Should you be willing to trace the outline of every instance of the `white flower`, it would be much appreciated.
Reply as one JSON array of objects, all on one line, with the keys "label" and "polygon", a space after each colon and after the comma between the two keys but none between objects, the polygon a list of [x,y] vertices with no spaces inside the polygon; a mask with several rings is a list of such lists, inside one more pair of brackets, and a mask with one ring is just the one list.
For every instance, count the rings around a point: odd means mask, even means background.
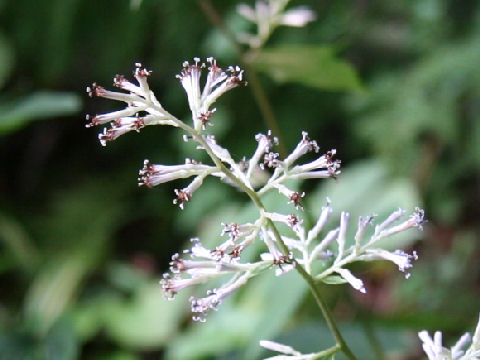
[{"label": "white flower", "polygon": [[[232,166],[236,166],[235,162],[232,158],[228,150],[217,144],[216,139],[214,135],[208,135],[203,137],[203,138],[209,147],[215,155],[217,157],[223,162],[230,164]],[[202,149],[202,147],[197,145],[197,149]]]},{"label": "white flower", "polygon": [[295,27],[302,27],[316,19],[316,15],[313,11],[306,7],[298,7],[284,12],[280,19],[279,24],[283,25]]},{"label": "white flower", "polygon": [[287,255],[289,256],[284,255],[278,251],[267,253],[262,253],[260,256],[263,262],[264,261],[272,262],[272,264],[278,266],[275,270],[275,276],[279,276],[289,272],[294,269],[293,258],[292,254]]},{"label": "white flower", "polygon": [[328,205],[329,206],[322,207],[322,210],[320,215],[315,225],[308,233],[307,238],[309,243],[315,239],[324,228],[324,227],[328,220],[332,212],[332,208]]},{"label": "white flower", "polygon": [[[417,334],[422,342],[423,349],[429,360],[480,360],[480,345],[479,341],[480,329],[480,318],[473,337],[473,339],[468,332],[461,336],[454,346],[449,349],[445,348],[442,344],[442,333],[439,331],[434,332],[433,339],[425,329]],[[466,347],[470,342],[470,347]]]},{"label": "white flower", "polygon": [[366,249],[365,254],[361,256],[357,259],[366,261],[377,260],[385,260],[390,261],[396,264],[401,272],[404,272],[406,278],[410,278],[410,274],[405,271],[413,266],[412,261],[417,260],[418,256],[414,250],[411,255],[401,250],[396,250],[392,252],[385,250],[375,248],[377,249]]},{"label": "white flower", "polygon": [[416,208],[414,213],[409,217],[409,219],[398,225],[387,228],[386,227],[394,222],[402,216],[405,212],[404,210],[400,209],[391,215],[381,224],[375,228],[375,232],[374,241],[378,241],[379,239],[391,236],[395,234],[415,227],[419,229],[419,230],[423,230],[423,225],[426,221],[424,219],[424,209]]},{"label": "white flower", "polygon": [[289,346],[278,343],[273,341],[266,340],[262,340],[259,342],[260,346],[272,351],[280,352],[287,355],[301,355],[301,353],[297,351],[293,348]]},{"label": "white flower", "polygon": [[247,20],[257,25],[257,34],[253,35],[247,34],[240,34],[239,41],[249,44],[253,48],[259,48],[266,42],[277,26],[285,26],[302,27],[316,18],[315,13],[306,7],[299,7],[288,10],[285,9],[289,1],[281,0],[269,0],[268,2],[257,0],[254,7],[244,4],[239,4],[236,11]]},{"label": "white flower", "polygon": [[[471,342],[471,337],[469,333],[465,333],[465,334],[461,336],[459,340],[456,343],[451,349],[452,359],[458,359],[462,357],[465,353],[464,349],[463,351],[462,349],[466,347],[467,344]],[[474,358],[471,359],[474,360]],[[479,355],[480,355],[480,354],[476,354]]]},{"label": "white flower", "polygon": [[294,174],[289,178],[296,179],[323,178],[334,177],[341,173],[339,170],[341,163],[339,160],[334,160],[336,153],[336,149],[332,149],[312,162],[305,164],[296,166],[291,169],[291,173]]},{"label": "white flower", "polygon": [[264,215],[269,218],[273,221],[276,222],[280,222],[285,224],[296,231],[296,232],[300,230],[301,225],[304,221],[301,219],[295,214],[286,215],[278,213],[274,213],[264,212]]},{"label": "white flower", "polygon": [[288,189],[285,185],[281,184],[279,184],[275,186],[279,192],[280,193],[288,198],[289,198],[289,204],[293,204],[297,210],[298,209],[303,210],[303,207],[301,203],[303,198],[305,197],[305,192],[299,192]]},{"label": "white flower", "polygon": [[191,286],[200,284],[204,283],[210,279],[208,276],[204,277],[191,277],[189,278],[171,277],[167,272],[160,281],[163,290],[165,295],[169,300],[174,298],[175,294],[184,289]]},{"label": "white flower", "polygon": [[218,66],[214,58],[210,57],[206,59],[209,64],[207,79],[202,92],[200,81],[202,72],[206,65],[200,62],[200,58],[194,58],[194,63],[190,64],[187,60],[183,64],[183,68],[181,72],[177,77],[180,81],[187,95],[189,105],[192,115],[195,130],[205,129],[206,125],[215,111],[215,109],[210,110],[210,106],[222,95],[233,88],[246,84],[243,80],[243,71],[237,66],[231,66],[227,68],[225,72]]},{"label": "white flower", "polygon": [[181,210],[183,210],[186,203],[191,201],[194,192],[202,185],[203,181],[209,174],[208,172],[204,172],[195,177],[195,178],[186,188],[180,189],[174,189],[176,197],[173,201],[173,204],[178,205]]},{"label": "white flower", "polygon": [[366,294],[366,290],[364,286],[363,281],[357,278],[347,269],[343,268],[335,269],[335,273],[336,272],[354,288],[359,291]]},{"label": "white flower", "polygon": [[264,359],[265,360],[308,360],[319,359],[319,354],[315,353],[307,354],[303,354],[300,352],[289,346],[285,345],[272,341],[265,340],[261,340],[259,345],[266,349],[284,354],[282,355],[278,355]]},{"label": "white flower", "polygon": [[139,186],[146,185],[144,186],[151,187],[156,186],[163,183],[182,178],[186,178],[204,173],[204,172],[215,168],[210,166],[196,163],[187,163],[183,165],[165,165],[151,164],[147,158],[144,162],[144,167],[139,172]]},{"label": "white flower", "polygon": [[262,134],[260,133],[255,136],[255,139],[258,143],[257,147],[251,159],[249,160],[248,165],[246,176],[247,179],[250,179],[254,170],[264,155],[264,154],[269,152],[274,145],[278,145],[278,138],[272,135],[272,131],[268,130],[267,134]]},{"label": "white flower", "polygon": [[105,124],[111,122],[111,129],[105,129],[98,135],[101,145],[106,146],[107,142],[111,141],[128,132],[133,130],[138,132],[142,128],[149,125],[164,125],[177,126],[178,124],[167,111],[165,111],[150,89],[147,82],[147,78],[152,73],[137,62],[134,76],[139,84],[138,86],[126,80],[124,76],[116,75],[114,79],[114,86],[118,87],[130,93],[128,94],[117,92],[109,91],[95,83],[86,89],[90,97],[97,96],[127,103],[126,109],[111,112],[94,116],[90,115],[85,116],[88,122],[86,127],[90,127]]},{"label": "white flower", "polygon": [[253,224],[249,223],[243,224],[240,225],[236,223],[232,223],[228,224],[222,223],[223,229],[220,235],[223,236],[228,233],[229,239],[233,242],[235,242],[241,238],[242,238],[250,234],[256,230],[258,228]]},{"label": "white flower", "polygon": [[302,140],[298,143],[296,147],[288,157],[283,161],[287,167],[291,165],[299,158],[307,153],[311,151],[318,153],[319,147],[315,140],[310,140],[307,132],[303,131],[302,134]]},{"label": "white flower", "polygon": [[[439,330],[434,333],[433,340],[430,336],[425,330],[418,333],[418,335],[423,344],[422,345],[423,349],[427,356],[429,360],[461,360],[464,353],[465,352],[460,350],[466,343],[470,341],[470,337],[468,333],[462,336],[455,346],[452,348],[453,352],[448,349],[443,347],[442,342],[442,334]],[[470,358],[470,360],[474,360],[474,358]]]},{"label": "white flower", "polygon": [[193,315],[192,319],[195,321],[206,322],[206,313],[210,310],[217,310],[218,304],[219,306],[223,299],[230,295],[239,288],[245,284],[252,275],[250,273],[246,272],[235,280],[224,285],[218,289],[215,289],[207,291],[207,296],[203,298],[196,298],[192,297],[190,298],[191,306],[191,310],[194,315]]}]

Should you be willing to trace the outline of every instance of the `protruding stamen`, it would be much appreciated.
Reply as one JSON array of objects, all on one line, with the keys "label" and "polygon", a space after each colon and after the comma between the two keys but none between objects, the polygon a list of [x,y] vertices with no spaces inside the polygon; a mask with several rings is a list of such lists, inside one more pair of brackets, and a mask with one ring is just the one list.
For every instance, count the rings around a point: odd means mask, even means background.
[{"label": "protruding stamen", "polygon": [[192,197],[192,194],[185,189],[175,189],[174,191],[177,197],[177,198],[173,200],[173,204],[177,205],[178,203],[179,208],[183,210],[185,205],[185,203],[190,202]]},{"label": "protruding stamen", "polygon": [[148,70],[144,67],[143,67],[141,63],[136,63],[135,66],[136,68],[134,72],[134,76],[138,77],[145,78],[151,75],[152,73],[153,72]]},{"label": "protruding stamen", "polygon": [[86,91],[90,97],[95,97],[93,96],[101,97],[104,93],[105,89],[101,86],[100,87],[97,83],[93,83],[91,87],[90,86],[86,88]]},{"label": "protruding stamen", "polygon": [[210,121],[211,116],[216,112],[216,108],[212,109],[200,114],[199,119],[202,125],[202,130],[204,130],[206,129],[206,125],[213,126],[213,125]]}]

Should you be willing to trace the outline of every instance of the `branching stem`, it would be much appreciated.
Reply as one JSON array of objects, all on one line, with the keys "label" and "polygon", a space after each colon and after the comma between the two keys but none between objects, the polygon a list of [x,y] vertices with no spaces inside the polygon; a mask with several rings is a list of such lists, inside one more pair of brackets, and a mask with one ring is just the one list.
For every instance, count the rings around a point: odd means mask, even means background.
[{"label": "branching stem", "polygon": [[[315,300],[323,315],[335,339],[337,344],[343,353],[351,360],[356,359],[352,352],[346,343],[338,328],[331,312],[321,294],[312,276],[306,272],[304,268],[296,262],[295,267],[296,269],[308,284]],[[261,213],[265,211],[265,207],[256,192],[248,187],[229,170],[218,157],[214,154],[212,150],[199,132],[189,126],[178,120],[179,126],[193,136],[194,140],[198,142],[205,150],[217,167],[242,190],[246,193],[255,204]],[[288,256],[289,250],[272,220],[267,218],[266,220],[269,228],[273,231],[276,240],[284,255]]]}]

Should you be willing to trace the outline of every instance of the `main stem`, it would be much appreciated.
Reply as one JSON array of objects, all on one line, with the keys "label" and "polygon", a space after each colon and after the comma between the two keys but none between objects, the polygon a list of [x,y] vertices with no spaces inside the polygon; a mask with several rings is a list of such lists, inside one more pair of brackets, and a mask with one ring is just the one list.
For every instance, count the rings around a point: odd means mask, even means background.
[{"label": "main stem", "polygon": [[[315,281],[311,275],[307,273],[305,269],[300,264],[296,263],[295,268],[305,280],[308,284],[316,302],[320,309],[334,337],[342,352],[351,360],[355,360],[356,358],[346,343],[337,326],[332,314],[315,283]],[[255,191],[254,191],[248,187],[230,171],[214,153],[205,141],[200,133],[179,120],[179,126],[186,131],[193,135],[195,140],[201,144],[217,167],[240,188],[247,194],[261,212],[265,211],[265,207]],[[288,256],[289,251],[286,245],[282,239],[280,233],[271,219],[267,219],[267,224],[273,232],[277,242],[280,246],[284,254]]]},{"label": "main stem", "polygon": [[[311,291],[317,304],[321,311],[326,321],[329,328],[334,336],[337,343],[340,347],[342,352],[350,359],[355,360],[356,358],[346,343],[338,328],[331,312],[321,294],[312,276],[306,272],[306,270],[298,262],[294,265],[296,269],[308,284]],[[276,227],[273,222],[269,218],[269,224],[278,242],[282,248],[284,254],[288,254],[288,249],[282,239]]]}]

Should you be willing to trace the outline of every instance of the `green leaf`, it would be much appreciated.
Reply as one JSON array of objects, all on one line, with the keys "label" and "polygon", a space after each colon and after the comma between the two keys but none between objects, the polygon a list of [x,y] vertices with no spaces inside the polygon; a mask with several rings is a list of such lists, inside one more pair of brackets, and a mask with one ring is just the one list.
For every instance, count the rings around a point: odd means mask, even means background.
[{"label": "green leaf", "polygon": [[73,300],[81,282],[87,274],[92,265],[87,259],[91,256],[94,256],[91,251],[83,252],[78,249],[71,254],[63,254],[56,261],[51,263],[38,274],[31,286],[27,295],[25,308],[27,317],[32,323],[33,327],[40,333],[44,333],[53,323]]},{"label": "green leaf", "polygon": [[35,344],[31,336],[27,335],[19,329],[14,327],[10,328],[5,327],[0,329],[0,347],[1,351],[0,358],[3,360],[20,360],[35,359],[35,355],[36,349]]},{"label": "green leaf", "polygon": [[14,102],[5,102],[0,103],[0,135],[15,131],[21,128],[33,120],[37,120],[68,115],[79,111],[81,104],[77,95],[71,93],[53,92],[43,91],[34,93]]},{"label": "green leaf", "polygon": [[33,272],[39,261],[39,255],[38,250],[35,246],[33,241],[21,223],[15,219],[4,215],[5,214],[0,213],[0,243],[3,243],[6,250],[8,250],[8,255],[12,255],[15,265],[27,272]]},{"label": "green leaf", "polygon": [[58,319],[49,331],[42,347],[44,358],[47,360],[76,360],[79,352],[77,338],[71,323],[63,319]]},{"label": "green leaf", "polygon": [[[58,198],[54,202],[52,213],[42,219],[37,219],[42,225],[44,241],[53,241],[51,252],[45,252],[46,259],[44,265],[38,269],[25,297],[25,305],[24,309],[27,320],[37,334],[44,335],[59,316],[72,305],[85,279],[98,265],[107,251],[107,245],[117,224],[116,219],[122,211],[122,207],[113,196],[105,197],[101,186],[88,183],[78,187],[73,191],[60,192]],[[97,212],[87,212],[96,206]]]},{"label": "green leaf", "polygon": [[268,273],[258,280],[261,280],[257,287],[250,286],[245,294],[243,294],[244,302],[253,302],[251,307],[257,310],[257,315],[254,319],[254,325],[253,330],[250,334],[248,345],[243,355],[242,359],[246,360],[258,358],[263,349],[258,345],[260,340],[265,339],[271,339],[277,336],[288,321],[293,317],[294,313],[307,291],[308,287],[305,281],[294,271],[278,277],[272,274],[273,269]]},{"label": "green leaf", "polygon": [[101,315],[105,323],[106,331],[110,338],[124,346],[136,348],[149,348],[161,346],[168,342],[176,333],[185,314],[189,307],[188,298],[188,291],[178,294],[174,301],[167,301],[163,295],[161,287],[157,282],[153,283],[148,283],[142,286],[131,301],[126,301],[106,302]]},{"label": "green leaf", "polygon": [[172,360],[182,359],[183,360],[197,360],[209,358],[214,355],[225,354],[237,348],[244,346],[248,343],[249,335],[252,330],[253,318],[254,314],[248,312],[244,307],[238,306],[234,303],[232,298],[227,298],[222,302],[218,312],[209,314],[206,323],[192,323],[187,330],[184,331],[167,344],[167,350],[165,359]]},{"label": "green leaf", "polygon": [[267,74],[280,83],[293,82],[308,86],[326,90],[357,90],[361,88],[361,84],[353,67],[345,61],[336,57],[332,48],[325,46],[280,46],[275,48],[268,48],[261,51],[250,59],[253,66],[258,70]]},{"label": "green leaf", "polygon": [[347,283],[347,281],[345,279],[338,275],[331,275],[324,278],[320,280],[326,284],[332,285],[343,284]]}]

